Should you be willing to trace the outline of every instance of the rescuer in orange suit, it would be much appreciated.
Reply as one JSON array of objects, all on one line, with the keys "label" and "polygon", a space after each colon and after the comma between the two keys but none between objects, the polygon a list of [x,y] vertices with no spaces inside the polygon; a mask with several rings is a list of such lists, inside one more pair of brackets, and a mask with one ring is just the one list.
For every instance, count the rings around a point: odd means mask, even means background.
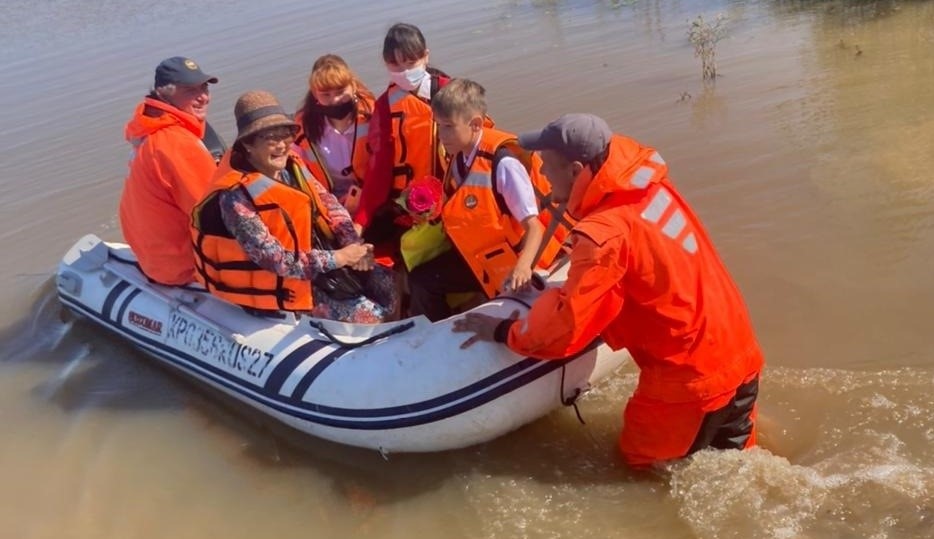
[{"label": "rescuer in orange suit", "polygon": [[547,290],[535,301],[525,319],[502,319],[472,312],[454,323],[454,332],[474,332],[461,346],[465,348],[480,340],[502,342],[518,354],[547,360],[567,358],[579,353],[599,336],[613,349],[627,348],[641,372],[636,390],[625,408],[619,446],[626,463],[636,468],[680,458],[705,448],[740,449],[755,445],[756,402],[759,376],[764,361],[743,300],[696,215],[671,184],[665,162],[655,150],[627,137],[613,134],[605,121],[590,114],[565,114],[538,132],[520,135],[519,142],[525,149],[541,151],[542,171],[551,182],[555,202],[567,201],[569,214],[580,220],[572,231],[569,276],[562,287]]}]

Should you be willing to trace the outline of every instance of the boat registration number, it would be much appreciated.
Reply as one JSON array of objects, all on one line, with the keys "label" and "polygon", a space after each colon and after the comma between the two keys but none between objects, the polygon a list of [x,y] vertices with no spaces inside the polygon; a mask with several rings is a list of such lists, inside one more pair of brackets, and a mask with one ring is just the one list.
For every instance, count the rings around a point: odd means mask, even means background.
[{"label": "boat registration number", "polygon": [[236,342],[210,328],[177,314],[172,313],[167,338],[177,346],[190,352],[204,361],[221,367],[228,372],[253,381],[261,379],[273,358],[272,354],[251,346]]}]

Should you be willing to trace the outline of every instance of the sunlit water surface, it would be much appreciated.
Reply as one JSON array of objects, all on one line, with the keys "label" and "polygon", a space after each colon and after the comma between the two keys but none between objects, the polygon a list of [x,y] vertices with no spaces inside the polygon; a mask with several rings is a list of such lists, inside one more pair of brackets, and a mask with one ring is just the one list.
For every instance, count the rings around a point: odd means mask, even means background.
[{"label": "sunlit water surface", "polygon": [[[16,0],[0,3],[0,186],[0,287],[3,304],[0,362],[0,538],[378,537],[903,538],[934,537],[934,348],[930,331],[934,242],[934,2],[624,1],[361,2],[130,1]],[[614,451],[621,409],[636,380],[632,367],[622,371],[582,399],[583,426],[565,409],[491,443],[444,454],[381,456],[296,435],[156,366],[135,350],[83,321],[62,320],[51,279],[58,258],[85,232],[120,240],[115,213],[130,148],[122,140],[123,125],[151,82],[152,68],[164,57],[189,54],[222,80],[214,89],[211,120],[229,141],[233,136],[232,103],[246,89],[267,88],[289,105],[299,103],[312,60],[327,51],[342,54],[377,93],[387,84],[378,49],[387,26],[400,19],[420,25],[428,39],[433,64],[484,83],[497,125],[512,132],[537,128],[563,111],[601,113],[615,129],[655,146],[671,165],[673,179],[699,212],[746,297],[768,360],[761,393],[762,448],[750,452],[703,453],[656,476],[635,476],[619,465]],[[706,87],[686,34],[689,19],[726,14],[729,36],[717,46],[718,81]]]}]

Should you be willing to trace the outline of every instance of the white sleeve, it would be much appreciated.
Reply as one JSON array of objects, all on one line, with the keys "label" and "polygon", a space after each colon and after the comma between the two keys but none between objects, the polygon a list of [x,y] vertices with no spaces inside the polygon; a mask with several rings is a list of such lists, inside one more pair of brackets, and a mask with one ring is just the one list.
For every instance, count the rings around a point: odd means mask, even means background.
[{"label": "white sleeve", "polygon": [[496,182],[497,192],[502,196],[509,211],[516,220],[521,222],[530,216],[535,216],[539,214],[538,204],[529,175],[525,168],[516,158],[507,156],[500,159],[496,171]]}]

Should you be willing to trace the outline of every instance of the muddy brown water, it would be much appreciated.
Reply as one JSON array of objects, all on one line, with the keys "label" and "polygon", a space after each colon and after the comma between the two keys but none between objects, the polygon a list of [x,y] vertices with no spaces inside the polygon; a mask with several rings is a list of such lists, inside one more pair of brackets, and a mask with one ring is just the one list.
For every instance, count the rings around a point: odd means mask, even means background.
[{"label": "muddy brown water", "polygon": [[[327,537],[917,538],[934,536],[934,344],[930,328],[934,298],[934,2],[630,1],[361,2],[132,1],[14,0],[0,4],[0,246],[0,298],[5,306],[0,318],[0,538]],[[635,384],[635,369],[624,368],[580,403],[586,427],[565,409],[488,444],[443,454],[381,456],[293,434],[155,365],[149,359],[88,323],[62,323],[50,276],[66,248],[85,232],[119,241],[116,209],[129,151],[121,133],[133,107],[151,83],[152,69],[164,56],[190,55],[218,77],[209,119],[229,141],[233,135],[232,103],[246,89],[267,88],[289,105],[300,101],[311,62],[326,51],[342,54],[377,93],[387,84],[379,50],[386,27],[399,20],[417,23],[428,37],[433,65],[484,83],[497,125],[512,132],[536,128],[564,111],[599,112],[618,130],[656,147],[671,166],[673,179],[700,214],[747,299],[769,365],[762,381],[762,448],[746,453],[703,453],[658,477],[636,477],[618,464],[614,449],[622,406]],[[726,14],[729,36],[717,45],[718,81],[705,87],[686,35],[689,19]]]}]

